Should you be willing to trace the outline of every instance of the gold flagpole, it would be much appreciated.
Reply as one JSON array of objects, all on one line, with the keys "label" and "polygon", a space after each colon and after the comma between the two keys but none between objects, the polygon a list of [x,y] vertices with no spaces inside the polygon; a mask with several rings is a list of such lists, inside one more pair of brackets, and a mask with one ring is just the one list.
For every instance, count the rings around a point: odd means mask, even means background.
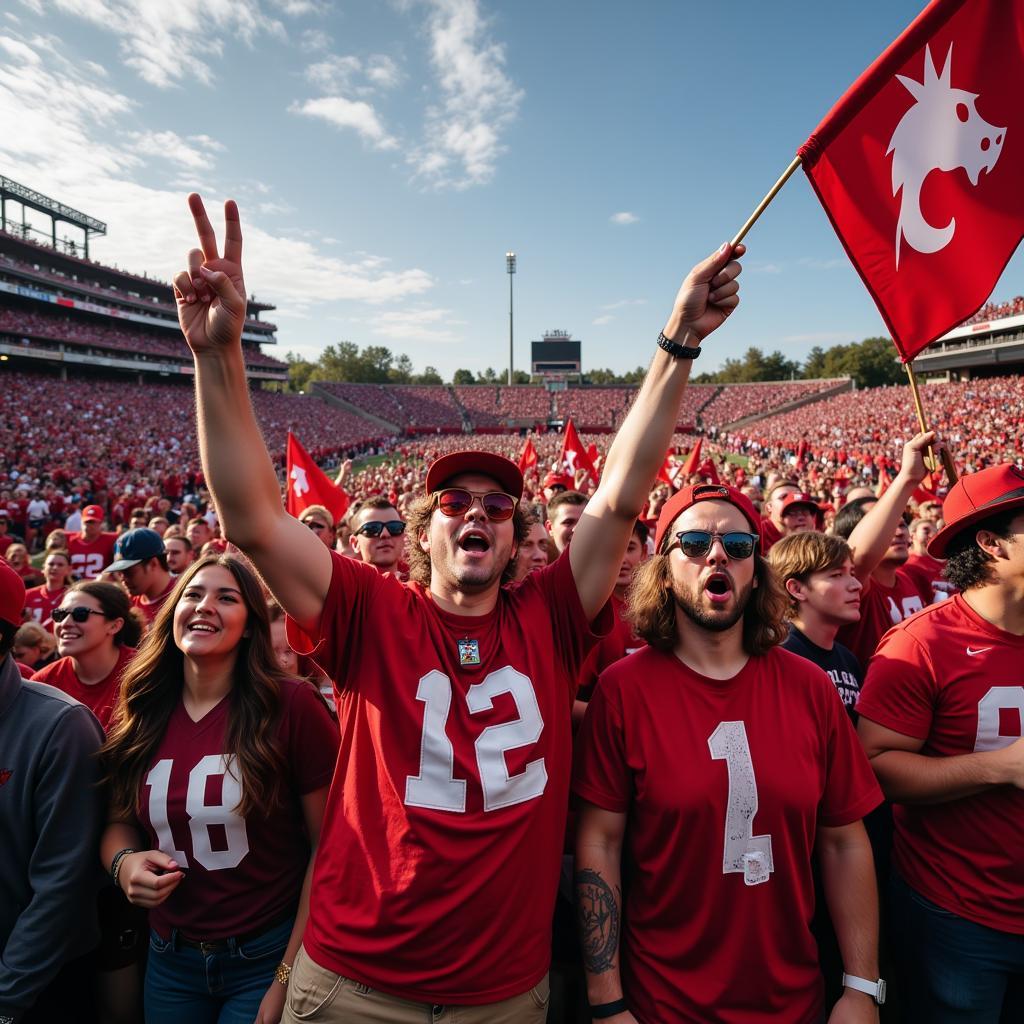
[{"label": "gold flagpole", "polygon": [[[903,366],[907,373],[919,425],[922,432],[930,430],[926,420],[918,385],[912,363],[907,361]],[[957,483],[958,476],[952,454],[944,447],[941,451],[941,460],[950,485]],[[929,448],[929,454],[933,470],[936,466],[934,454]]]},{"label": "gold flagpole", "polygon": [[731,246],[734,247],[739,244],[787,181],[801,164],[801,159],[798,154],[793,160],[731,241]]}]

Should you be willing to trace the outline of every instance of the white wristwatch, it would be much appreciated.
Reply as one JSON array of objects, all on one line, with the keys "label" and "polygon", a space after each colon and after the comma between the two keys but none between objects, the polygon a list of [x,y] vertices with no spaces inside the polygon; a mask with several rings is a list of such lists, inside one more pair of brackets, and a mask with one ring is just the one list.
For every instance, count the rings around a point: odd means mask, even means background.
[{"label": "white wristwatch", "polygon": [[856,976],[843,973],[842,978],[842,985],[869,995],[873,998],[877,1005],[881,1006],[885,1003],[886,993],[886,982],[880,978],[876,981],[872,981]]}]

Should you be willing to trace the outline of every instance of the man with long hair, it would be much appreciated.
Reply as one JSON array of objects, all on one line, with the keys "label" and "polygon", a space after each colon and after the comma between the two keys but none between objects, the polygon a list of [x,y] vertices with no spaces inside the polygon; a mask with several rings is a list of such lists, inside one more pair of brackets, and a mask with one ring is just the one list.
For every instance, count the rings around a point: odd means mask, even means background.
[{"label": "man with long hair", "polygon": [[1024,1020],[1024,742],[1021,738],[1024,718],[1024,473],[1006,463],[963,476],[950,491],[944,506],[946,525],[927,545],[930,556],[946,560],[944,575],[959,593],[898,624],[886,634],[871,662],[858,704],[860,737],[887,797],[893,802],[894,838],[890,884],[895,948],[902,957],[902,989],[914,996],[905,1002],[911,1024]]},{"label": "man with long hair", "polygon": [[227,202],[224,258],[198,195],[189,198],[201,246],[174,280],[181,326],[195,357],[200,446],[203,464],[226,534],[253,562],[290,618],[292,645],[314,657],[335,683],[343,741],[314,876],[310,920],[291,984],[284,1020],[391,1021],[541,1022],[546,1013],[550,932],[568,798],[572,696],[581,663],[595,632],[606,630],[607,605],[629,536],[672,435],[692,359],[702,339],[722,324],[737,304],[740,247],[727,244],[692,270],[680,289],[644,384],[609,453],[599,487],[582,517],[566,556],[507,588],[526,529],[521,471],[505,457],[478,451],[443,455],[428,468],[425,491],[407,509],[408,584],[330,551],[282,509],[273,467],[254,418],[240,341],[246,310],[237,206]]},{"label": "man with long hair", "polygon": [[784,1020],[793,1024],[813,1024],[822,1017],[823,993],[811,923],[814,908],[811,852],[817,850],[827,899],[842,950],[846,988],[832,1019],[867,1024],[878,1019],[870,989],[882,1000],[877,964],[878,906],[870,846],[861,820],[882,798],[835,688],[822,670],[778,646],[786,635],[786,594],[759,551],[760,519],[748,498],[730,486],[699,484],[683,488],[663,507],[656,529],[655,554],[638,569],[629,597],[628,617],[649,646],[616,663],[602,675],[581,730],[573,789],[581,799],[576,858],[576,893],[590,1003],[615,1024]]}]

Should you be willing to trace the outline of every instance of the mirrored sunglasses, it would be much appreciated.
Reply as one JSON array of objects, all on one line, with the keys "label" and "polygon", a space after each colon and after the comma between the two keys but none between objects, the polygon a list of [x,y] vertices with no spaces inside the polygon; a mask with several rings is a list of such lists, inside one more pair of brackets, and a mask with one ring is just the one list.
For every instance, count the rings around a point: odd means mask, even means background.
[{"label": "mirrored sunglasses", "polygon": [[445,488],[434,495],[441,512],[448,517],[461,517],[468,513],[475,501],[479,500],[483,510],[489,519],[496,522],[507,521],[513,516],[518,499],[504,492],[496,491],[483,493],[470,491],[463,488]]},{"label": "mirrored sunglasses", "polygon": [[716,539],[721,539],[723,546],[728,557],[739,560],[751,557],[759,540],[758,535],[744,532],[731,532],[722,534],[699,530],[689,530],[675,533],[676,541],[684,554],[688,557],[698,558],[707,555]]},{"label": "mirrored sunglasses", "polygon": [[70,616],[76,622],[81,624],[86,622],[90,615],[104,615],[103,611],[99,611],[83,606],[77,606],[73,608],[57,608],[51,614],[52,620],[56,623],[60,623]]},{"label": "mirrored sunglasses", "polygon": [[363,535],[374,538],[380,537],[385,528],[389,535],[393,537],[398,536],[404,533],[406,526],[404,522],[397,520],[385,521],[387,522],[375,521],[370,521],[364,524],[356,531],[356,535]]}]

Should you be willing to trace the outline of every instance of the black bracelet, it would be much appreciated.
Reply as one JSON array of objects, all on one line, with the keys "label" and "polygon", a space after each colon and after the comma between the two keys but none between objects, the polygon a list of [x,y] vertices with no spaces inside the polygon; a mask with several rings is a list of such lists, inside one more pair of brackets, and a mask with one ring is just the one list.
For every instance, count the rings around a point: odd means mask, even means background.
[{"label": "black bracelet", "polygon": [[628,1008],[624,997],[614,1001],[594,1006],[590,1005],[590,1014],[593,1019],[602,1019],[609,1018],[620,1013],[626,1012]]},{"label": "black bracelet", "polygon": [[701,349],[699,345],[696,347],[689,347],[681,345],[666,338],[663,332],[660,332],[657,341],[658,346],[674,358],[695,359],[701,354]]},{"label": "black bracelet", "polygon": [[125,848],[117,852],[112,860],[111,864],[110,873],[114,886],[119,887],[118,882],[121,864],[125,857],[138,851],[132,848]]}]

